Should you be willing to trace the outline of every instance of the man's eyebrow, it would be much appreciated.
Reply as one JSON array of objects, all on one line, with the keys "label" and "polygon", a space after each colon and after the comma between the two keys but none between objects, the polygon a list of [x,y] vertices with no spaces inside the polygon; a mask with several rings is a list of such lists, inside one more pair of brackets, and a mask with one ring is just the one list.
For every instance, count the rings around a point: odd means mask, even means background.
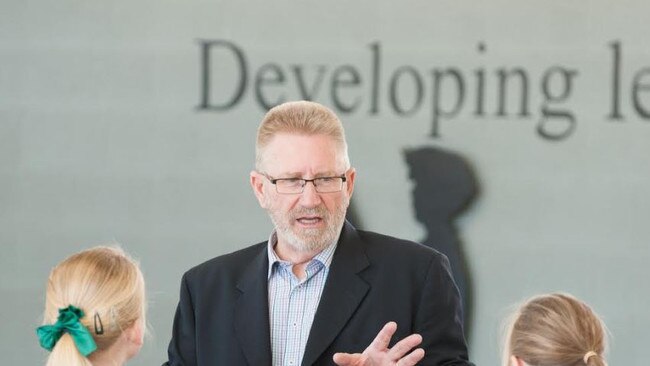
[{"label": "man's eyebrow", "polygon": [[283,179],[287,178],[292,179],[296,179],[294,178],[300,179],[302,174],[298,172],[283,172],[274,177],[274,178],[279,179]]},{"label": "man's eyebrow", "polygon": [[[305,178],[302,173],[298,172],[286,172],[281,174],[276,177],[275,176],[272,178],[279,179],[286,179],[284,178],[293,179],[308,179],[310,178]],[[329,177],[336,177],[341,175],[339,174],[338,174],[334,171],[324,171],[326,172],[317,173],[314,175],[312,179],[314,178]]]},{"label": "man's eyebrow", "polygon": [[315,178],[326,177],[334,177],[341,176],[333,171],[328,171],[323,173],[317,173],[319,174],[315,175]]}]

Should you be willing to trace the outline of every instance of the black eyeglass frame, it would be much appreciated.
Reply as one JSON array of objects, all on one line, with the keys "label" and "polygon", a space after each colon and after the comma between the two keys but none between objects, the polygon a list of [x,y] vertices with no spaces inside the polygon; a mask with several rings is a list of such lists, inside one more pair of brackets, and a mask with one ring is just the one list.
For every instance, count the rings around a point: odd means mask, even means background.
[{"label": "black eyeglass frame", "polygon": [[[347,180],[345,173],[339,176],[335,176],[319,177],[311,179],[297,178],[273,178],[268,175],[264,173],[260,173],[276,187],[276,192],[279,194],[285,194],[289,195],[294,194],[303,194],[305,187],[308,182],[312,183],[317,193],[334,193],[339,192],[343,190],[343,185]],[[331,179],[334,178],[341,179],[341,186],[337,191],[321,192],[318,190],[318,186],[315,182],[320,180],[327,179]],[[297,182],[302,181],[301,189],[300,192],[279,192],[277,182],[279,181],[295,181]]]}]

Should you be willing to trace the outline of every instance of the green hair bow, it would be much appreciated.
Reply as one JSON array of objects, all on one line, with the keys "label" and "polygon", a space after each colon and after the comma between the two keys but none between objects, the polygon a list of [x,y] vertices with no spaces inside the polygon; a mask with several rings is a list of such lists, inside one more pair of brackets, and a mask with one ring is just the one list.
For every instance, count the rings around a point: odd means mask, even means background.
[{"label": "green hair bow", "polygon": [[96,350],[97,346],[91,334],[85,326],[80,323],[79,319],[83,318],[84,312],[78,308],[71,305],[66,308],[59,309],[59,315],[55,324],[51,325],[44,325],[37,328],[36,331],[41,346],[50,352],[64,333],[64,332],[71,335],[77,348],[82,355],[86,357]]}]

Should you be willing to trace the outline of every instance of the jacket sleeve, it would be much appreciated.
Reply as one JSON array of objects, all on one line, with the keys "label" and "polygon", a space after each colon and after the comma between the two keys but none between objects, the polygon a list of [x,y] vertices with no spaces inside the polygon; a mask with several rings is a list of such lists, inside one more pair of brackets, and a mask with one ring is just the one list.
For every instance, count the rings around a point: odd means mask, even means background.
[{"label": "jacket sleeve", "polygon": [[195,321],[194,308],[192,300],[192,296],[188,285],[187,272],[181,281],[180,298],[175,315],[172,332],[172,337],[168,349],[168,362],[164,363],[163,366],[193,366],[197,364],[196,355],[196,342]]},{"label": "jacket sleeve", "polygon": [[453,280],[448,259],[443,255],[437,254],[431,262],[425,280],[421,299],[416,316],[414,331],[422,335],[423,339],[421,346],[425,351],[425,358],[421,361],[420,365],[447,366],[469,366],[474,365],[468,361],[468,353],[463,331],[462,311],[459,292]]}]

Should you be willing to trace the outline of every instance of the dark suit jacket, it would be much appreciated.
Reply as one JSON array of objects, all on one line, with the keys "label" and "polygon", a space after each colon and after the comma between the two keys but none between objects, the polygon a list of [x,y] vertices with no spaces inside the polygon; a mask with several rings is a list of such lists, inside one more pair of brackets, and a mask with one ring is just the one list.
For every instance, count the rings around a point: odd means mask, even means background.
[{"label": "dark suit jacket", "polygon": [[[469,365],[463,333],[459,295],[450,273],[448,261],[444,255],[422,245],[370,232],[356,230],[349,223],[345,223],[308,339],[302,365],[333,365],[332,357],[335,352],[362,352],[372,341],[383,325],[389,321],[397,321],[398,327],[393,343],[412,333],[420,333],[423,338],[422,346],[426,353],[421,365]],[[272,363],[270,340],[267,283],[268,263],[266,241],[242,250],[212,259],[186,272],[182,280],[179,303],[174,320],[172,337],[168,351],[170,366],[183,365],[264,366]]]}]

